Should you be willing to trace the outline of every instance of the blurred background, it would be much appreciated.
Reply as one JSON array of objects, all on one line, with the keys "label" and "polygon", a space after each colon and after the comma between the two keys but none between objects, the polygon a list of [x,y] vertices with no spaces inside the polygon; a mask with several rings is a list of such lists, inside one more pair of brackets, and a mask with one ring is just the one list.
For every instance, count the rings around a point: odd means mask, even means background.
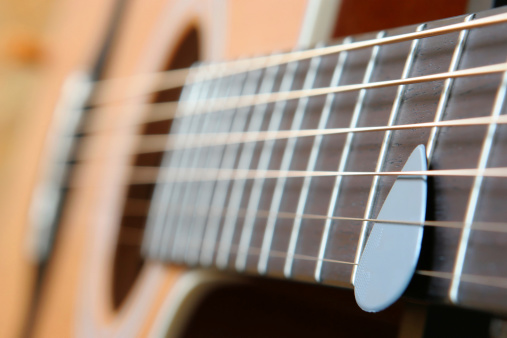
[{"label": "blurred background", "polygon": [[10,140],[28,116],[29,103],[36,90],[44,62],[44,45],[47,40],[51,15],[59,0],[0,0],[0,105],[1,109],[0,114],[0,163],[4,163],[4,159],[12,149],[8,147]]}]

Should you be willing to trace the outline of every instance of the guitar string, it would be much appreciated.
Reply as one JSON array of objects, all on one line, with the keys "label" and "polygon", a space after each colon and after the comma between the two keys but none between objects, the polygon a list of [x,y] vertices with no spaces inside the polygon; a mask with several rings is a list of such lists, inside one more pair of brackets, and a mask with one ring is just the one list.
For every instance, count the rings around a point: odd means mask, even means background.
[{"label": "guitar string", "polygon": [[[264,218],[272,217],[276,219],[291,219],[298,218],[312,220],[329,220],[363,222],[369,222],[401,225],[414,226],[423,226],[443,228],[463,229],[464,221],[429,221],[419,222],[396,220],[375,219],[341,216],[331,216],[312,214],[300,214],[288,212],[274,212],[270,214],[268,210],[257,210],[253,212],[244,208],[240,208],[235,211],[241,217],[250,216]],[[125,206],[123,215],[137,217],[147,215],[149,205],[148,200],[128,199]],[[230,210],[230,208],[209,208],[209,214],[194,209],[190,207],[179,205],[176,209],[186,214],[198,215],[198,217],[221,216],[225,216]],[[507,233],[507,223],[497,222],[473,222],[473,230],[503,233]]]},{"label": "guitar string", "polygon": [[[177,109],[180,101],[165,101],[139,105],[140,112],[139,113],[142,118],[142,122],[136,122],[127,125],[123,124],[119,125],[115,123],[113,127],[108,127],[107,123],[112,122],[108,119],[104,120],[103,118],[106,114],[107,116],[112,115],[111,106],[106,106],[87,108],[85,110],[89,117],[83,121],[79,129],[83,136],[87,137],[92,136],[92,134],[110,131],[135,127],[140,125],[169,120],[181,119],[182,117],[177,114]],[[201,114],[208,113],[204,110],[200,110]],[[191,113],[184,116],[195,115]]]},{"label": "guitar string", "polygon": [[[507,63],[502,63],[446,72],[392,80],[337,86],[297,90],[285,92],[280,92],[232,97],[217,98],[198,100],[196,101],[202,104],[206,107],[212,107],[209,112],[241,108],[262,104],[266,104],[303,98],[354,91],[358,91],[362,89],[372,89],[436,81],[463,77],[484,75],[503,72],[507,71]],[[184,106],[186,103],[183,101],[179,103]]]},{"label": "guitar string", "polygon": [[[204,168],[164,168],[144,166],[130,166],[129,182],[120,184],[125,186],[132,185],[136,185],[153,184],[158,182],[169,183],[177,182],[182,183],[187,183],[211,181],[243,180],[264,178],[262,179],[287,178],[324,177],[335,177],[339,176],[346,177],[398,176],[403,176],[408,178],[425,176],[436,177],[476,177],[507,178],[507,167],[494,167],[481,170],[476,168],[429,170],[421,171],[394,171],[372,172],[344,171],[340,172],[334,171],[261,170]],[[82,178],[82,170],[87,168],[89,164],[82,164],[75,167],[69,183],[64,188],[80,189],[91,186],[85,182],[86,178]],[[166,177],[159,177],[161,170]]]},{"label": "guitar string", "polygon": [[[315,171],[293,170],[268,170],[246,169],[199,168],[167,168],[135,166],[131,168],[131,179],[129,184],[147,184],[154,183],[159,176],[160,172],[167,177],[161,177],[161,182],[167,183],[172,182],[183,182],[187,183],[194,182],[232,180],[255,179],[262,178],[266,179],[281,178],[325,177],[348,176],[354,176],[358,177],[367,176],[406,176],[459,177],[488,177],[507,178],[507,167],[500,167],[488,168],[481,170],[473,168],[448,169],[413,171],[373,171],[369,172],[353,171]],[[173,180],[174,175],[180,175]]]},{"label": "guitar string", "polygon": [[[448,120],[442,121],[390,126],[382,126],[347,128],[331,128],[320,130],[277,131],[273,132],[260,131],[251,133],[247,132],[241,133],[217,133],[195,134],[191,142],[186,142],[182,146],[178,139],[184,136],[192,136],[192,134],[182,134],[138,135],[138,142],[135,152],[124,154],[124,156],[130,156],[145,153],[183,149],[191,147],[203,146],[213,146],[229,144],[298,137],[307,137],[321,135],[331,135],[360,132],[372,132],[394,130],[402,130],[423,128],[446,127],[473,126],[495,124],[507,124],[507,115],[503,115],[496,117],[489,116],[461,119]],[[93,147],[96,143],[97,135],[93,135],[96,137],[90,137],[82,141],[82,146],[76,156],[76,160],[83,161],[92,159]],[[168,137],[175,140],[172,146],[168,146]]]},{"label": "guitar string", "polygon": [[[196,102],[200,104],[201,109],[195,109],[184,117],[201,114],[209,114],[226,110],[234,109],[289,100],[355,91],[366,89],[373,89],[396,86],[428,82],[471,76],[478,76],[503,72],[507,71],[507,62],[490,65],[414,77],[408,78],[357,84],[326,87],[291,91],[238,96],[198,100],[194,100],[190,102],[180,101],[179,103],[175,101],[139,105],[148,119],[139,123],[142,124],[149,122],[158,121],[164,115],[163,110],[167,108],[167,119],[175,118],[176,109],[185,109],[186,104],[194,106]],[[99,123],[91,119],[90,124],[85,124],[82,128],[89,133],[91,132],[98,131],[102,128]],[[98,112],[109,111],[101,107],[91,111]],[[153,114],[149,111],[153,107]]]},{"label": "guitar string", "polygon": [[[266,56],[215,63],[200,66],[204,68],[227,67],[225,73],[218,75],[210,75],[206,80],[264,68],[308,59],[313,57],[322,56],[348,51],[371,47],[378,45],[383,45],[413,40],[445,34],[463,30],[477,28],[507,22],[507,13],[501,13],[489,17],[472,20],[421,31],[374,39],[346,44],[322,47],[303,51],[295,51],[273,56]],[[153,92],[180,87],[188,80],[189,68],[133,76],[131,77],[102,80],[96,83],[94,91],[90,100],[90,104],[103,104],[109,101],[116,101],[123,98],[112,98],[107,96],[113,93],[115,88],[119,87],[129,80],[136,83],[137,92],[129,92],[129,96],[137,96]],[[142,83],[157,83],[156,87],[143,88]]]},{"label": "guitar string", "polygon": [[[214,168],[164,168],[148,166],[129,166],[130,176],[128,183],[122,183],[122,185],[132,185],[153,184],[158,182],[160,173],[168,177],[160,177],[160,182],[166,183],[177,182],[183,182],[188,183],[210,181],[262,179],[287,178],[322,177],[335,177],[339,176],[350,177],[395,176],[402,176],[411,178],[413,176],[450,177],[478,177],[507,178],[507,167],[492,167],[483,169],[471,168],[448,169],[413,171],[328,171],[281,170],[232,169]],[[70,182],[64,187],[73,189],[86,187],[91,185],[85,183],[86,178],[82,178],[81,171],[96,163],[83,163],[75,166]]]},{"label": "guitar string", "polygon": [[[507,278],[497,276],[483,275],[461,274],[459,279],[462,281],[485,286],[503,288],[507,288]],[[315,262],[319,261],[331,264],[335,264],[353,266],[357,265],[356,263],[328,258],[319,258],[314,256],[301,254],[287,254],[286,252],[274,250],[271,250],[266,254],[270,257],[287,259],[289,256],[294,259]],[[417,270],[413,273],[421,276],[445,279],[452,279],[455,277],[453,273],[433,270]],[[139,246],[140,244],[138,236],[133,236],[134,238],[123,237],[119,239],[125,244],[132,246]],[[248,255],[259,256],[262,252],[261,248],[250,247],[246,250]],[[230,252],[236,254],[239,250],[239,245],[231,245]],[[213,251],[217,251],[216,247]]]},{"label": "guitar string", "polygon": [[489,116],[459,119],[447,120],[435,122],[427,122],[389,126],[382,126],[343,128],[314,129],[292,130],[268,131],[213,133],[191,134],[191,141],[180,144],[179,140],[180,136],[189,136],[189,134],[151,135],[141,136],[137,148],[137,153],[147,153],[161,151],[171,151],[190,148],[201,147],[209,147],[232,144],[304,137],[309,137],[321,135],[335,135],[353,133],[376,132],[383,131],[404,130],[408,130],[439,127],[465,127],[495,124],[507,124],[507,115],[503,115],[496,117]]},{"label": "guitar string", "polygon": [[[507,288],[507,278],[503,277],[482,275],[462,274],[460,276],[460,281],[461,281],[487,286],[503,288]],[[416,270],[416,273],[422,276],[434,277],[439,278],[452,280],[456,275],[453,273],[437,271],[423,270]]]}]

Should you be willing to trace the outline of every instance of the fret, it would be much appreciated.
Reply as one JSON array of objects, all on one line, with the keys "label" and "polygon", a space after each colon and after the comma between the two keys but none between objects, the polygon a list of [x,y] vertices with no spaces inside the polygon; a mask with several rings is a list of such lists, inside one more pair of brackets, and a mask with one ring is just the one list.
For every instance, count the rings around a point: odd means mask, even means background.
[{"label": "fret", "polygon": [[[476,224],[483,221],[505,223],[506,215],[505,207],[507,200],[507,180],[503,178],[497,178],[485,177],[481,185],[478,201],[465,254],[461,280],[458,290],[458,302],[468,307],[479,307],[487,311],[496,310],[503,312],[507,303],[507,295],[505,291],[505,279],[507,275],[507,265],[504,258],[507,257],[507,233],[491,232],[482,231],[476,228]],[[496,128],[493,144],[490,153],[487,168],[507,166],[507,126],[499,124]],[[468,279],[469,275],[482,276],[488,276],[494,279],[499,279],[504,281],[493,286],[485,286],[478,284],[470,283]],[[504,100],[501,116],[507,115],[507,102]],[[459,230],[457,237],[462,234]]]},{"label": "fret", "polygon": [[[480,160],[483,143],[486,137],[487,126],[472,126],[465,128],[445,128],[439,133],[432,161],[432,169],[461,168],[475,168]],[[445,119],[451,119],[486,116],[491,114],[501,79],[501,73],[467,79],[455,79],[445,113]],[[464,221],[474,183],[473,178],[450,178],[434,177],[432,181],[428,203],[429,209],[428,218],[440,221]],[[474,229],[472,224],[464,259],[463,275],[474,274],[488,276],[506,276],[505,264],[498,262],[496,258],[506,254],[498,244],[503,237],[501,234],[489,233]],[[507,56],[507,37],[501,33],[505,31],[507,24],[493,28],[483,28],[469,31],[468,36],[459,65],[459,70],[489,64],[504,62]],[[452,276],[456,263],[462,231],[461,229],[426,229],[421,255],[420,269],[444,272]],[[480,186],[485,187],[480,194],[473,221],[492,221],[503,222],[506,216],[500,209],[494,209],[495,201],[499,199],[498,191],[502,191],[501,179],[485,179]],[[459,286],[457,301],[465,306],[476,306],[481,303],[485,306],[498,306],[507,299],[497,291],[462,281]],[[430,279],[418,278],[427,284],[433,298],[449,301],[452,279],[434,278]],[[491,163],[503,163],[495,160],[490,156]],[[476,18],[484,17],[486,13],[480,13]]]},{"label": "fret", "polygon": [[[396,120],[401,106],[406,86],[401,84],[398,88],[387,126],[392,126]],[[416,52],[419,46],[419,39],[412,42],[410,51],[407,58],[401,77],[403,79],[407,78],[410,74],[414,60],[416,56]],[[379,176],[374,176],[372,182],[366,206],[365,214],[364,218],[372,218],[373,204],[379,181]],[[382,167],[383,167],[388,145],[391,137],[392,131],[386,131],[382,143],[375,171],[381,171]],[[358,264],[365,242],[365,238],[368,225],[369,222],[363,222],[360,233],[354,263]],[[351,283],[354,284],[355,275],[357,270],[357,266],[354,266],[351,277]],[[423,24],[418,27],[416,31],[422,31],[427,25]]]},{"label": "fret", "polygon": [[[443,87],[434,116],[433,122],[438,122],[443,120],[451,93],[455,79],[448,79],[444,81]],[[462,30],[459,34],[457,43],[456,43],[448,69],[449,72],[457,70],[465,48],[467,39],[469,35],[469,30]],[[429,168],[431,164],[436,147],[437,140],[439,135],[440,128],[434,127],[430,131],[426,147],[426,154]],[[473,20],[476,14],[472,14],[465,17],[464,22]],[[425,254],[424,250],[421,254]],[[429,211],[430,215],[431,211]]]},{"label": "fret", "polygon": [[[451,281],[451,285],[449,291],[449,297],[452,302],[458,303],[458,292],[462,274],[466,252],[471,232],[471,228],[474,218],[479,198],[479,194],[484,177],[479,174],[474,179],[466,211],[464,222],[464,226],[461,234],[454,266],[453,271],[453,277]],[[491,123],[488,127],[481,150],[477,168],[482,171],[486,168],[490,154],[497,125],[496,123]],[[494,117],[498,117],[501,113],[505,100],[507,89],[507,71],[503,75],[501,83],[498,89],[491,114]]]},{"label": "fret", "polygon": [[[505,312],[505,306],[507,302],[507,294],[501,285],[494,287],[471,283],[466,280],[468,275],[486,276],[502,279],[507,278],[507,265],[504,258],[507,257],[507,234],[501,233],[480,231],[475,227],[475,223],[484,221],[505,223],[506,217],[505,207],[506,203],[507,180],[500,178],[485,178],[482,181],[468,239],[466,243],[466,247],[461,275],[465,278],[460,280],[457,290],[457,301],[461,305],[489,311]],[[505,23],[498,27],[487,29],[481,34],[472,30],[467,45],[467,52],[465,56],[477,57],[479,64],[503,62],[507,59],[507,37],[504,33],[507,27]],[[494,137],[487,163],[487,168],[507,166],[507,152],[506,125],[497,125],[495,129]],[[502,78],[502,73],[496,76],[488,78],[492,86],[477,85],[478,89],[490,98],[483,101],[482,105],[474,105],[469,103],[470,108],[482,110],[475,112],[489,116],[494,109],[493,103],[498,97],[498,92]],[[484,127],[475,131],[477,135],[474,141],[478,147],[482,147],[487,136],[487,129]],[[463,191],[465,207],[470,201],[473,184],[471,182],[469,191]],[[475,167],[479,163],[480,155],[469,160],[468,167]],[[457,257],[458,246],[450,253],[452,264]],[[504,99],[501,115],[505,116],[507,112],[507,103]],[[444,296],[449,297],[450,285],[446,285]],[[462,231],[456,231],[455,238],[461,239]],[[447,270],[452,273],[454,265]],[[463,213],[463,220],[469,209]]]},{"label": "fret", "polygon": [[[198,262],[199,256],[199,249],[207,220],[207,216],[210,211],[211,201],[212,196],[215,194],[215,189],[220,189],[219,182],[207,182],[213,186],[206,189],[200,194],[199,198],[205,200],[201,203],[200,210],[203,210],[202,215],[194,218],[198,218],[202,223],[199,227],[196,234],[192,236],[194,243],[191,243],[195,248],[193,256],[189,256],[188,261],[190,264]],[[236,160],[239,144],[230,145],[219,147],[221,154],[210,155],[215,158],[215,162],[207,167],[216,168],[232,168]],[[251,108],[241,108],[234,112],[234,120],[230,130],[232,132],[244,131],[245,128],[249,119],[248,113]],[[255,94],[261,77],[262,71],[258,70],[252,72],[248,75],[244,89],[241,95],[246,95]]]},{"label": "fret", "polygon": [[[238,248],[234,263],[236,271],[242,271],[246,270],[249,251],[254,235],[262,235],[263,231],[259,227],[260,222],[262,227],[267,225],[265,217],[260,219],[254,214],[253,217],[245,219],[243,228],[241,230],[238,243]],[[262,148],[265,152],[266,166],[261,168],[271,169],[278,168],[276,169],[287,168],[290,164],[290,158],[292,154],[293,144],[294,139],[289,139],[281,142],[277,140],[271,141],[268,147]],[[277,128],[279,130],[284,129],[295,130],[300,128],[304,113],[307,99],[299,99],[294,101],[289,102],[280,109],[280,121]],[[267,204],[277,198],[277,186],[279,189],[280,179],[275,179],[267,180],[264,178],[257,180],[257,186],[253,186],[250,198],[249,205],[252,200],[255,204],[255,209],[250,209],[255,212],[260,209],[264,209],[261,204]],[[296,77],[292,85],[292,89],[308,89],[313,87],[317,69],[320,59],[311,59],[307,67],[307,62],[300,63],[298,66],[301,78]],[[258,187],[258,197],[252,198]],[[254,260],[258,260],[259,254],[254,254]],[[275,187],[272,192],[268,191],[271,187]],[[257,249],[262,244],[254,245]],[[298,86],[302,80],[302,87]]]},{"label": "fret", "polygon": [[[160,255],[167,261],[171,260],[177,246],[181,230],[177,225],[176,221],[180,215],[181,195],[185,193],[186,189],[189,188],[190,182],[176,182],[171,189],[171,197],[167,204],[166,215],[164,223],[164,230],[160,237],[161,248],[160,249]],[[194,134],[200,132],[204,128],[209,121],[208,115],[192,115],[188,132]],[[196,153],[196,149],[189,148],[179,151],[181,157],[177,163],[175,163],[177,167],[184,168],[188,168],[194,158]],[[203,90],[198,98],[211,98],[216,96],[219,86],[213,86],[211,81],[206,81],[203,85]],[[203,109],[202,104],[195,104],[194,109]],[[182,143],[189,140],[189,136],[185,136],[182,140]],[[176,174],[176,178],[183,174],[182,172]],[[211,75],[217,74],[213,72]]]},{"label": "fret", "polygon": [[[315,266],[314,277],[319,282],[322,269],[322,264],[325,254],[326,247],[332,222],[331,217],[325,220],[321,239],[319,245],[318,258]],[[357,96],[348,127],[354,129],[357,125],[364,102],[366,94],[366,90],[360,90]],[[369,83],[378,58],[379,46],[373,47],[368,60],[364,74],[362,77],[362,83]],[[337,176],[334,180],[333,188],[331,192],[327,209],[327,216],[332,217],[340,189],[340,185],[342,180],[342,176]],[[353,139],[355,134],[351,133],[346,135],[342,151],[340,157],[337,171],[344,171],[347,160]],[[343,53],[340,56],[339,67],[344,67],[348,53]],[[382,38],[386,33],[382,31],[377,34],[376,38]],[[331,103],[335,95],[329,95],[329,103]],[[295,244],[290,252],[295,254]],[[337,74],[341,78],[342,69]],[[351,39],[348,38],[344,43],[349,43]],[[291,261],[291,270],[293,263]],[[289,269],[287,265],[286,272]],[[336,81],[340,81],[337,77]],[[301,231],[298,228],[298,233]]]},{"label": "fret", "polygon": [[[173,189],[176,183],[172,182],[167,183],[163,183],[163,175],[161,171],[156,183],[156,188],[153,195],[153,201],[151,204],[147,221],[147,229],[144,238],[142,251],[151,257],[156,257],[161,258],[160,251],[163,244],[160,240],[164,231],[166,231],[164,227],[164,221],[166,217],[165,211],[173,193]],[[196,104],[198,98],[205,89],[204,82],[199,81],[207,74],[198,66],[193,66],[189,75],[189,79],[195,77],[196,82],[192,84],[188,84],[182,89],[181,99],[187,100],[194,105],[181,106],[177,107],[176,116],[181,118],[175,119],[171,128],[171,132],[189,133],[192,120],[192,116],[186,117],[192,110]],[[169,167],[178,165],[181,161],[182,151],[165,152],[161,165],[161,167]],[[183,142],[183,138],[178,138],[177,142]]]},{"label": "fret", "polygon": [[[349,279],[351,266],[336,264],[319,260],[319,254],[323,240],[326,236],[325,230],[325,224],[329,221],[331,232],[328,237],[330,244],[334,241],[341,241],[341,243],[329,246],[326,242],[327,249],[322,257],[327,259],[351,262],[352,258],[343,255],[344,252],[349,252],[354,240],[349,240],[350,232],[342,232],[343,228],[338,220],[319,220],[303,219],[301,222],[295,254],[310,255],[318,259],[314,262],[305,261],[294,259],[292,269],[292,278],[310,281],[315,281],[315,272],[319,263],[325,266],[326,276],[342,285]],[[343,128],[359,126],[360,121],[364,124],[364,106],[369,106],[370,96],[370,90],[361,95],[361,90],[353,93],[335,95],[333,102],[332,111],[327,128]],[[370,82],[374,76],[381,76],[377,71],[382,48],[378,47],[357,51],[350,51],[348,56],[340,85],[347,85],[351,83],[356,83]],[[323,137],[319,158],[316,165],[316,170],[336,171],[341,159],[349,158],[349,155],[343,155],[347,150],[346,144],[347,138],[354,140],[365,135],[357,134],[344,134],[342,135],[331,135]],[[304,214],[317,214],[325,216],[329,210],[333,192],[337,176],[327,178],[313,178],[308,195],[309,199],[306,203]],[[349,202],[357,204],[356,200],[351,201],[347,198],[347,212],[337,212],[331,216],[351,215]],[[384,32],[373,35],[362,36],[360,40],[367,39],[375,39],[379,34],[384,36]],[[346,170],[355,170],[355,167],[347,167]],[[345,182],[351,178],[344,178]],[[356,231],[356,227],[349,231]],[[378,112],[373,115],[378,117]],[[357,123],[352,121],[357,119]]]},{"label": "fret", "polygon": [[[211,98],[230,97],[235,97],[241,94],[246,85],[247,73],[242,73],[232,77],[220,78],[212,85],[213,91]],[[193,209],[190,213],[184,212],[180,212],[175,221],[177,231],[175,235],[175,241],[172,252],[173,261],[180,262],[183,260],[184,246],[189,229],[188,218],[197,210]],[[200,133],[223,132],[227,132],[229,126],[232,120],[232,110],[211,113],[205,113],[203,119],[203,125]],[[194,171],[194,168],[201,168],[205,167],[206,160],[219,146],[211,149],[207,148],[198,148],[192,152],[193,156],[188,167],[191,175]],[[202,182],[189,182],[180,199],[180,203],[185,208],[190,207],[197,197],[198,187]],[[209,110],[212,111],[212,106]]]},{"label": "fret", "polygon": [[[438,122],[442,120],[449,97],[454,79],[450,78],[445,80],[443,89],[440,97],[435,115],[434,122]],[[450,72],[457,70],[458,68],[461,57],[468,35],[469,30],[462,30],[460,33],[448,70]],[[426,148],[426,154],[428,161],[428,167],[430,166],[432,157],[435,147],[439,128],[435,127],[431,129]],[[473,20],[476,14],[471,14],[466,17],[464,21],[467,22]]]},{"label": "fret", "polygon": [[[210,210],[224,210],[228,191],[230,184],[233,184],[229,208],[226,212],[228,216],[234,218],[228,215],[238,209],[240,205],[230,205],[234,203],[239,203],[244,186],[245,180],[237,180],[233,182],[226,180],[218,181],[211,203]],[[200,258],[201,265],[208,266],[212,263],[221,219],[222,215],[210,215],[206,223]],[[248,169],[252,160],[255,143],[251,142],[242,145],[241,150],[239,144],[228,145],[221,167],[226,168],[233,168],[238,153],[240,153],[237,169]],[[276,87],[277,77],[281,67],[275,66],[267,69],[260,85],[259,93],[266,93],[273,92]],[[267,105],[257,105],[253,109],[247,130],[249,132],[255,132],[260,130],[263,122],[266,115]]]},{"label": "fret", "polygon": [[[270,255],[270,247],[277,218],[276,215],[279,210],[287,180],[284,176],[273,180],[263,180],[260,197],[261,203],[257,203],[257,208],[263,210],[268,210],[269,215],[267,219],[254,217],[251,227],[244,228],[240,238],[239,247],[235,266],[238,271],[243,271],[249,268],[253,271],[258,270],[259,258],[268,259]],[[275,168],[279,170],[290,170],[292,162],[295,158],[294,154],[298,138],[291,138],[281,141],[274,141],[274,145],[269,167],[271,169]],[[310,98],[304,97],[285,107],[282,120],[281,129],[295,131],[302,129]],[[318,57],[310,60],[306,70],[302,86],[302,90],[314,88],[318,86],[315,82],[321,62],[322,58]],[[249,255],[249,247],[261,248],[259,254]],[[279,164],[273,161],[273,157],[282,158]],[[247,267],[247,258],[251,258],[250,263]]]},{"label": "fret", "polygon": [[[259,273],[265,273],[267,266],[271,244],[273,237],[275,224],[277,219],[276,214],[278,213],[283,194],[284,187],[286,182],[286,178],[277,178],[274,190],[266,226],[263,239],[257,268]],[[297,130],[301,129],[304,115],[308,105],[309,98],[303,98],[299,100],[290,130]],[[280,170],[289,170],[294,153],[297,138],[289,138],[287,141],[280,166]],[[303,87],[303,89],[309,89],[314,87],[315,81],[320,63],[322,58],[313,58],[310,63]],[[248,238],[243,248],[240,244],[240,250],[244,250],[242,255],[237,255],[236,267],[239,271],[244,270],[246,264],[247,252],[251,239]]]},{"label": "fret", "polygon": [[[210,200],[215,187],[216,187],[216,181],[205,181],[200,183],[199,189],[194,197],[196,202],[194,208],[199,214],[194,213],[188,223],[189,233],[186,240],[185,249],[185,261],[190,265],[195,264],[198,258],[204,223],[209,210]],[[224,162],[228,159],[234,160],[238,148],[238,144],[227,146],[223,145],[210,148],[207,152],[207,159],[203,165],[198,165],[198,167],[213,168],[231,168],[232,166],[227,163],[222,163],[226,166],[221,166],[222,158]],[[251,108],[246,107],[220,113],[222,115],[228,115],[227,119],[222,118],[218,124],[219,127],[217,132],[221,132],[222,127],[225,127],[223,132],[240,132],[244,131],[248,118],[248,113]],[[262,70],[256,70],[236,77],[246,77],[243,88],[239,95],[251,95],[256,93]]]},{"label": "fret", "polygon": [[[237,212],[230,204],[227,209],[231,210],[231,214],[227,213],[224,223],[215,264],[220,268],[224,268],[227,266],[235,228],[238,221]],[[244,228],[253,227],[253,222],[257,208],[264,179],[260,178],[254,179],[246,214]],[[278,101],[275,106],[269,122],[268,131],[275,131],[279,130],[280,125],[282,118],[284,109],[287,103],[286,101]],[[288,91],[291,89],[294,81],[299,62],[288,63],[282,82],[280,89],[281,92]],[[258,169],[263,169],[268,168],[269,162],[271,155],[274,141],[265,141],[262,146],[261,154],[258,163]],[[234,201],[231,197],[230,201]]]},{"label": "fret", "polygon": [[[322,264],[325,254],[326,247],[328,240],[331,224],[331,220],[329,217],[325,222],[321,241],[319,247],[318,261],[317,261],[314,275],[316,280],[320,282],[322,269]],[[366,92],[363,88],[359,93],[349,126],[349,128],[354,128],[356,127],[363,104]],[[333,188],[328,206],[327,216],[332,217],[339,192],[342,179],[342,176],[337,176]],[[362,83],[366,83],[370,82],[374,67],[377,61],[379,47],[375,46],[372,51],[363,79]],[[350,152],[350,148],[354,134],[350,132],[346,138],[340,160],[337,171],[344,171],[348,156]],[[344,66],[347,55],[346,53],[342,53],[340,61],[341,68]],[[385,35],[384,31],[378,33],[376,38],[381,38]],[[344,43],[351,43],[350,38],[349,41],[344,41]],[[340,78],[342,72],[340,69]]]},{"label": "fret", "polygon": [[[233,239],[233,244],[238,247],[247,229],[249,230],[246,251],[246,259],[244,271],[256,273],[264,234],[267,223],[265,212],[269,212],[277,180],[275,179],[265,179],[261,173],[262,182],[257,182],[259,188],[257,197],[255,197],[255,209],[251,219],[247,219],[242,215],[242,222],[238,222],[238,229]],[[261,168],[271,170],[278,170],[282,165],[283,155],[285,151],[288,139],[281,139],[279,140],[273,140],[267,163],[267,167]],[[299,100],[289,100],[283,108],[282,115],[278,130],[290,130],[293,124],[296,112],[298,110]],[[296,75],[292,84],[292,90],[300,90],[304,87],[304,83],[311,61],[307,60],[299,63]],[[251,204],[255,186],[255,182],[249,181],[246,186],[246,190],[244,194],[248,203],[242,205],[243,210]],[[256,158],[260,158],[262,154],[261,143],[256,149]],[[237,255],[233,252],[231,255],[231,262],[236,262]],[[291,199],[292,195],[284,195],[283,203]],[[278,259],[282,259],[285,249],[277,255]],[[249,167],[256,170],[259,166],[255,164]],[[291,179],[287,185],[291,184],[299,179]],[[271,264],[273,257],[270,252],[269,259]],[[263,211],[263,215],[258,215],[256,211]],[[308,118],[306,114],[302,118],[304,119]]]},{"label": "fret", "polygon": [[[258,264],[258,269],[259,273],[264,274],[267,269],[268,260],[274,233],[274,227],[278,219],[273,216],[267,220],[272,223],[267,225],[260,256]],[[324,129],[328,121],[334,96],[333,94],[326,95],[325,103],[320,116],[317,128]],[[322,139],[321,135],[315,137],[312,143],[310,156],[306,168],[307,171],[315,170],[315,166]],[[347,52],[344,52],[339,55],[338,61],[334,69],[331,81],[329,85],[334,86],[338,85],[343,71]],[[308,197],[308,193],[310,182],[310,177],[304,179],[298,202],[298,206],[296,210],[296,214],[303,214],[305,203]],[[294,250],[291,251],[289,243],[289,249],[287,253],[285,266],[292,265]],[[297,233],[299,232],[298,225],[293,225],[293,228],[290,243],[297,241]],[[276,213],[279,209],[279,202],[276,207],[272,209],[272,213]],[[342,43],[350,43],[351,39],[347,37]]]},{"label": "fret", "polygon": [[[262,235],[266,226],[266,217],[257,215],[257,210],[262,210],[269,211],[270,205],[276,184],[276,179],[266,179],[264,175],[260,174],[256,179],[247,181],[246,189],[243,195],[242,209],[250,207],[252,214],[251,218],[243,214],[239,219],[233,238],[232,245],[237,249],[230,253],[230,267],[237,269],[235,264],[239,263],[240,256],[244,255],[245,259],[245,265],[242,271],[249,271],[255,274],[261,246]],[[259,169],[278,170],[282,164],[283,156],[288,140],[273,140],[268,143],[264,142],[258,144],[255,153],[259,163],[252,163],[250,168],[258,170]],[[272,117],[275,113],[280,114],[276,128],[273,132],[280,130],[290,130],[296,114],[300,100],[288,100],[280,109],[277,113],[274,109]],[[301,90],[304,86],[305,80],[308,76],[308,71],[311,61],[307,60],[298,63],[295,76],[291,84],[290,90]],[[265,164],[261,163],[265,160]]]},{"label": "fret", "polygon": [[[232,236],[237,218],[242,195],[244,193],[246,180],[236,180],[233,182],[226,182],[222,183],[226,188],[224,189],[223,200],[220,204],[221,207],[225,206],[227,189],[231,183],[232,185],[224,222],[224,229],[222,233],[222,238]],[[259,105],[255,107],[249,126],[249,131],[253,132],[257,132],[261,129],[269,111],[268,105]],[[250,142],[242,145],[241,153],[237,168],[240,169],[249,169],[254,157],[255,143]],[[279,67],[270,68],[270,74],[264,80],[261,90],[262,93],[272,92],[279,84],[277,80],[277,75],[279,71]],[[217,217],[213,238],[218,235],[218,228],[221,217]],[[212,252],[209,258],[213,257]]]}]

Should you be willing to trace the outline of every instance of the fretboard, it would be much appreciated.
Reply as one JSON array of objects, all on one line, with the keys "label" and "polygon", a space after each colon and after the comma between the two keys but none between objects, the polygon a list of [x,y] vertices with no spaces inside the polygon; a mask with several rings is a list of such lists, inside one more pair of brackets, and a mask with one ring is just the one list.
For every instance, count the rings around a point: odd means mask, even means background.
[{"label": "fretboard", "polygon": [[[399,172],[416,146],[425,145],[431,170],[507,167],[507,126],[494,123],[466,126],[371,130],[301,136],[298,131],[393,126],[505,115],[506,74],[502,72],[427,80],[411,84],[386,84],[392,80],[402,80],[503,63],[507,60],[507,23],[493,25],[406,41],[350,50],[224,76],[219,75],[223,69],[197,66],[191,71],[192,80],[182,90],[180,107],[174,120],[152,204],[144,242],[145,253],[149,258],[193,266],[203,266],[352,288],[355,269],[373,224],[365,219],[375,219],[397,176],[318,175],[324,172]],[[426,225],[421,256],[412,284],[435,298],[484,309],[506,311],[507,297],[507,239],[506,228],[489,231],[478,229],[481,223],[506,222],[507,178],[486,176],[429,176],[428,209],[426,218],[437,226]],[[347,44],[431,29],[489,16],[506,10],[500,10],[347,38],[332,44]],[[384,87],[343,90],[321,95],[304,95],[314,88],[345,88],[350,85],[385,83]],[[265,100],[266,93],[301,92],[300,98]],[[446,221],[457,222],[458,226],[444,226]],[[224,111],[216,101],[227,106]],[[280,131],[294,131],[281,135]]]}]

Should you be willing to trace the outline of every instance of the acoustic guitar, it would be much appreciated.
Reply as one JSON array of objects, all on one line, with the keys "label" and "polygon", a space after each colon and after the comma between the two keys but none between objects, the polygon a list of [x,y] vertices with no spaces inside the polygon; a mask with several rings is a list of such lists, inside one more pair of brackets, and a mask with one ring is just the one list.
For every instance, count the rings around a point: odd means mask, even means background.
[{"label": "acoustic guitar", "polygon": [[[507,309],[506,219],[507,183],[507,101],[507,11],[501,7],[467,15],[465,2],[413,4],[399,2],[399,12],[382,5],[367,4],[377,21],[353,12],[354,7],[365,12],[364,5],[343,1],[105,1],[68,1],[64,4],[40,98],[35,100],[33,120],[26,128],[2,198],[2,270],[2,336],[68,337],[137,336],[274,336],[295,335],[414,336],[431,335],[432,329],[423,325],[432,313],[462,311],[462,335],[501,334]],[[396,12],[397,20],[384,15]]]}]

